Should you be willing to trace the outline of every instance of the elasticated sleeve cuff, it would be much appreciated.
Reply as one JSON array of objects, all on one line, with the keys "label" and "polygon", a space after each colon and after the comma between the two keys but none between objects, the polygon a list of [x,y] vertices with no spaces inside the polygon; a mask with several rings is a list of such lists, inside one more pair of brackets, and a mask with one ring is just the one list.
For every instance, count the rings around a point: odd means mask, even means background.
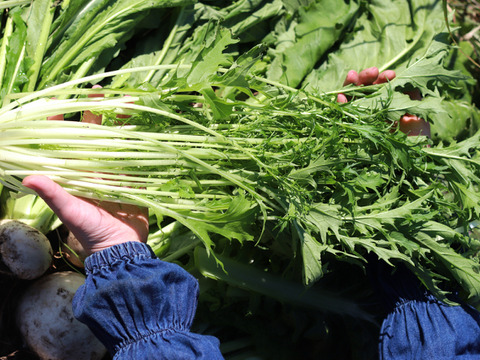
[{"label": "elasticated sleeve cuff", "polygon": [[198,281],[178,265],[159,260],[148,245],[137,242],[126,242],[95,253],[88,257],[84,263],[87,276],[85,284],[78,289],[73,301],[73,310],[76,318],[87,325],[104,344],[115,359],[222,359],[218,341],[215,337],[191,333],[190,329],[196,309],[198,294]]},{"label": "elasticated sleeve cuff", "polygon": [[387,309],[388,313],[381,326],[379,340],[379,360],[388,360],[432,359],[441,360],[459,359],[466,360],[480,359],[480,312],[465,304],[450,306],[440,301],[427,291],[411,271],[402,265],[397,265],[394,272],[391,266],[379,260],[368,261],[371,278]]}]

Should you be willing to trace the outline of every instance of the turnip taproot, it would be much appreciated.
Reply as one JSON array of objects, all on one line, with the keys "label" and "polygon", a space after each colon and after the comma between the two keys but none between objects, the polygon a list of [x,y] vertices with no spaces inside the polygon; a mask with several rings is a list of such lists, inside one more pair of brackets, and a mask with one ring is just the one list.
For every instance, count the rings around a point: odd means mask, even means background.
[{"label": "turnip taproot", "polygon": [[78,288],[84,283],[85,277],[78,273],[68,271],[52,273],[43,277],[32,284],[21,297],[17,309],[16,320],[21,333],[27,345],[43,360],[98,360],[103,358],[106,353],[106,348],[94,335],[88,327],[74,318],[72,307],[72,299]]},{"label": "turnip taproot", "polygon": [[40,231],[17,220],[4,220],[0,222],[0,253],[2,262],[17,278],[29,280],[37,278],[44,274],[50,266],[52,262],[53,251],[50,243],[46,236]]}]

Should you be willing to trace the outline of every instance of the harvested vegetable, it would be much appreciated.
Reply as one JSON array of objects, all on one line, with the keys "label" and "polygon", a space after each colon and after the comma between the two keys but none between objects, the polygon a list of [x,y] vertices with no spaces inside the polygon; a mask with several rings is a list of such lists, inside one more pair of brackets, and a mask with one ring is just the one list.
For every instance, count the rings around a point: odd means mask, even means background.
[{"label": "harvested vegetable", "polygon": [[54,213],[42,199],[35,195],[20,195],[14,192],[5,191],[1,198],[3,203],[0,213],[0,219],[9,220],[17,220],[40,231],[44,234],[50,232],[59,227],[61,223]]},{"label": "harvested vegetable", "polygon": [[2,220],[0,223],[0,248],[1,262],[8,267],[11,272],[18,278],[28,280],[35,279],[43,275],[51,265],[53,253],[50,242],[44,234],[38,230],[17,220]]},{"label": "harvested vegetable", "polygon": [[74,272],[57,272],[43,277],[30,285],[20,299],[16,313],[18,327],[28,345],[41,359],[56,360],[100,360],[106,353],[106,349],[103,345],[93,334],[88,327],[74,318],[72,308],[72,300],[76,291],[84,282],[84,276]]},{"label": "harvested vegetable", "polygon": [[[107,10],[108,1],[69,1],[57,6],[53,19],[45,16],[45,26],[51,25],[48,45],[41,51],[44,66],[36,76],[23,76],[31,58],[11,50],[3,79],[0,115],[0,179],[5,186],[23,193],[21,178],[31,174],[47,174],[73,194],[107,201],[122,201],[149,207],[152,215],[151,245],[164,260],[179,262],[202,279],[199,316],[225,339],[234,339],[232,357],[237,355],[235,346],[252,350],[251,357],[265,351],[270,358],[292,358],[298,354],[292,344],[293,332],[299,349],[308,334],[321,332],[323,341],[360,341],[365,332],[318,313],[348,314],[365,320],[372,320],[355,302],[370,303],[370,290],[364,275],[371,255],[393,266],[403,262],[437,298],[448,301],[448,293],[456,292],[473,306],[480,306],[479,241],[468,236],[469,224],[480,217],[478,143],[479,113],[469,93],[475,82],[454,59],[441,1],[424,0],[314,1],[283,0],[167,2],[172,8],[135,8],[125,0]],[[341,85],[348,71],[373,67],[395,70],[397,76],[387,83],[365,86]],[[432,138],[408,138],[391,126],[405,113],[421,116],[432,124]],[[7,14],[14,33],[3,32],[5,40],[41,46],[34,36],[26,40],[27,6]],[[80,112],[90,110],[103,116],[103,125],[45,121],[47,117],[65,113],[66,120],[77,120]],[[79,14],[94,7],[96,15],[107,14],[91,32]],[[104,21],[118,11],[133,20],[127,24]],[[405,93],[417,88],[424,100],[411,100]],[[311,291],[319,301],[314,305],[301,299]],[[339,105],[336,95],[345,94],[351,101]],[[289,307],[314,308],[305,318],[305,314]],[[104,89],[88,90],[93,83],[101,83]],[[275,324],[270,338],[264,324]],[[245,342],[236,342],[238,333],[245,334]],[[121,125],[118,115],[131,115]],[[344,328],[353,329],[350,336],[343,335]],[[101,92],[103,99],[87,97]],[[244,318],[233,314],[243,308]],[[116,33],[103,39],[99,34]],[[329,296],[321,298],[315,290]],[[335,358],[347,358],[344,352]]]},{"label": "harvested vegetable", "polygon": [[[465,154],[478,143],[476,135],[452,147],[427,147],[427,139],[410,140],[400,132],[390,132],[387,120],[398,112],[364,105],[364,98],[347,103],[340,108],[332,98],[277,85],[257,76],[245,76],[256,61],[259,48],[240,57],[229,69],[215,67],[206,72],[212,61],[208,56],[203,60],[171,73],[167,90],[140,90],[135,96],[125,97],[120,92],[103,100],[87,98],[58,100],[46,99],[58,90],[89,79],[82,79],[27,95],[0,110],[0,128],[3,139],[0,160],[4,181],[9,187],[28,192],[17,179],[33,173],[48,175],[76,195],[112,201],[122,201],[149,207],[159,219],[171,218],[189,228],[211,252],[216,244],[212,236],[242,241],[261,239],[263,245],[274,248],[279,236],[286,236],[297,241],[303,260],[303,278],[306,285],[316,281],[325,273],[320,255],[350,261],[362,266],[366,253],[371,252],[388,262],[401,261],[410,266],[432,291],[444,299],[443,291],[437,286],[437,280],[446,276],[462,287],[467,297],[474,303],[480,298],[480,281],[475,274],[476,262],[457,253],[451,246],[461,246],[472,241],[452,229],[467,225],[479,207],[462,196],[467,189],[459,180],[452,156],[462,164],[462,178],[476,184],[478,180],[475,164]],[[40,120],[59,112],[83,111],[87,109],[104,110],[105,125]],[[221,33],[209,51],[216,54],[234,41],[227,31]],[[132,116],[126,125],[108,124],[124,109],[129,109]],[[404,103],[403,110],[413,113],[420,103],[398,93]],[[229,94],[234,89],[241,92],[246,99],[238,100]],[[382,84],[376,96],[386,93],[390,84]],[[422,105],[424,116],[432,104],[425,100]],[[266,228],[279,234],[266,238]],[[444,266],[444,261],[455,261],[456,267]],[[446,192],[451,197],[448,203],[442,202]],[[203,104],[201,108],[190,106],[192,102]],[[433,252],[439,261],[429,260]],[[187,94],[196,89],[200,95]]]}]

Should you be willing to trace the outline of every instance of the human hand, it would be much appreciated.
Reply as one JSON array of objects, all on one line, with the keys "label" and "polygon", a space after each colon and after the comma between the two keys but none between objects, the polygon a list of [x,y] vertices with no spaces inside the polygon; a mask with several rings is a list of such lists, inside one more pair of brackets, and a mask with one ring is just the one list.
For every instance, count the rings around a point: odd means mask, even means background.
[{"label": "human hand", "polygon": [[[46,202],[82,245],[87,255],[117,244],[132,241],[146,242],[148,235],[148,210],[133,205],[118,203],[85,199],[73,196],[66,191],[59,185],[46,176],[38,175],[30,175],[23,180],[23,185],[33,190]],[[83,122],[100,124],[102,120],[101,115],[96,115],[86,110],[82,117]],[[63,120],[63,114],[48,118],[50,120]],[[99,97],[102,95],[90,95],[90,97]]]},{"label": "human hand", "polygon": [[30,175],[23,180],[23,185],[32,189],[44,200],[79,241],[88,255],[114,245],[130,241],[146,242],[148,235],[148,215],[147,210],[134,205],[85,199],[73,196],[66,191],[59,185],[47,177],[40,175]]},{"label": "human hand", "polygon": [[[364,85],[368,85],[385,83],[394,79],[396,75],[393,70],[386,70],[380,73],[377,67],[372,67],[362,70],[359,74],[354,70],[349,71],[343,84],[345,86],[351,84],[358,86]],[[400,130],[410,136],[415,136],[422,135],[430,137],[431,136],[430,125],[427,121],[414,115],[406,114],[399,119],[398,125]],[[417,90],[415,90],[407,93],[412,100],[421,100],[422,98],[421,93]],[[348,102],[346,95],[341,93],[337,95],[337,102],[344,103]]]}]

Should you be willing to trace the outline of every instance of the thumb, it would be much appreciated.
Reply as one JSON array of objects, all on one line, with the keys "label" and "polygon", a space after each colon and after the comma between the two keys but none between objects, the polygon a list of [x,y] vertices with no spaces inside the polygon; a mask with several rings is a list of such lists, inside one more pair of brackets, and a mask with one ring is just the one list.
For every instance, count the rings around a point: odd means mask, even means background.
[{"label": "thumb", "polygon": [[35,191],[57,215],[62,221],[68,218],[68,214],[70,210],[78,205],[79,199],[70,194],[59,185],[46,176],[40,175],[31,175],[23,179],[22,184],[27,187]]}]

